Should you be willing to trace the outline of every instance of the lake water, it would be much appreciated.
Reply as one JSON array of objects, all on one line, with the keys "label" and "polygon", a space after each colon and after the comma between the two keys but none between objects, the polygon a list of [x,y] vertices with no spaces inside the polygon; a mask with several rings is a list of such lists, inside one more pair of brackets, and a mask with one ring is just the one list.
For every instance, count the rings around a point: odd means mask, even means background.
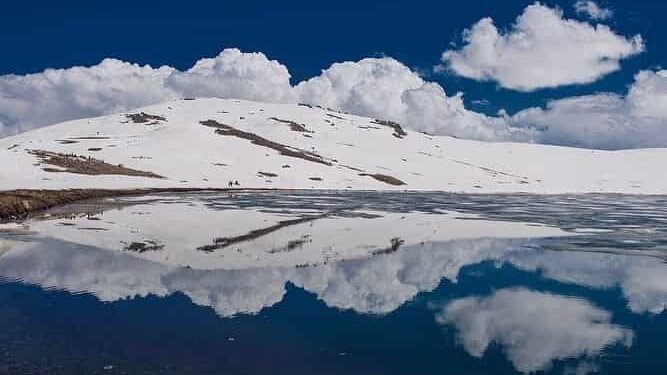
[{"label": "lake water", "polygon": [[578,374],[664,374],[667,364],[667,197],[604,195],[555,196],[422,193],[350,193],[297,191],[293,192],[168,194],[96,200],[57,208],[22,223],[0,225],[0,374],[514,374],[519,373]]}]

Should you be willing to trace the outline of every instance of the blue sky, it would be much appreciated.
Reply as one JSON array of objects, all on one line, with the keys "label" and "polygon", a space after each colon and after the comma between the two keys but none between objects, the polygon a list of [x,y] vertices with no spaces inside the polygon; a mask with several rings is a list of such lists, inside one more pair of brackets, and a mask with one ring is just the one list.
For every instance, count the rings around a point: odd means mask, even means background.
[{"label": "blue sky", "polygon": [[[153,66],[168,65],[184,71],[202,57],[214,57],[225,48],[236,47],[245,52],[261,52],[285,65],[289,70],[293,84],[317,75],[335,62],[359,60],[366,57],[390,56],[404,64],[427,80],[439,83],[449,96],[463,91],[466,108],[493,116],[500,108],[512,114],[527,107],[544,106],[549,100],[601,92],[625,94],[639,70],[659,70],[667,59],[667,25],[663,20],[667,10],[667,2],[656,0],[601,0],[596,3],[613,11],[613,17],[603,21],[618,37],[629,38],[639,34],[643,38],[645,51],[620,60],[621,69],[601,76],[592,83],[567,85],[524,92],[500,87],[497,81],[484,82],[463,77],[450,71],[435,73],[432,68],[439,63],[444,50],[462,48],[462,33],[484,17],[490,17],[501,32],[510,30],[516,19],[532,1],[514,1],[471,0],[459,2],[409,0],[320,2],[316,1],[180,1],[168,0],[156,1],[120,0],[112,2],[86,1],[7,2],[0,16],[0,42],[5,49],[0,62],[0,75],[36,73],[48,68],[64,68],[95,65],[107,57]],[[564,18],[596,24],[574,10],[574,1],[543,1],[544,6],[561,9]]]},{"label": "blue sky", "polygon": [[[313,1],[227,1],[197,0],[185,2],[172,0],[99,2],[76,1],[8,2],[0,15],[0,42],[6,52],[0,62],[0,74],[38,72],[46,68],[65,68],[77,65],[94,65],[107,56],[132,62],[155,65],[167,64],[182,69],[188,68],[201,57],[214,56],[226,47],[236,47],[248,52],[260,51],[288,66],[294,82],[312,77],[334,62],[384,55],[390,56],[421,72],[428,72],[451,43],[460,41],[460,33],[482,17],[491,16],[501,28],[508,26],[531,1],[502,0],[432,1],[409,0],[361,1],[339,0],[334,3]],[[512,112],[529,106],[542,104],[546,99],[604,91],[624,92],[637,70],[659,67],[667,60],[667,26],[663,19],[667,13],[667,2],[658,0],[616,0],[600,4],[613,8],[614,18],[609,22],[620,35],[641,34],[647,41],[647,52],[623,62],[623,69],[604,78],[594,84],[542,90],[528,94],[500,89],[493,83],[480,83],[448,74],[428,76],[429,80],[439,81],[448,92],[463,91],[468,102],[485,99],[491,102],[491,109],[506,108]],[[558,5],[567,15],[574,16],[573,1],[545,1],[546,5]],[[490,110],[485,106],[477,106],[481,110]]]}]

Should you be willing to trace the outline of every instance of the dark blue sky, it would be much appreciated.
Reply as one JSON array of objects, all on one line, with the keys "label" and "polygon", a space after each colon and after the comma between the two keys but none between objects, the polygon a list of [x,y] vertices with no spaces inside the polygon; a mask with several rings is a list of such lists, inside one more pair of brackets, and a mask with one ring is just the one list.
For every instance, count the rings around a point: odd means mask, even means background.
[{"label": "dark blue sky", "polygon": [[[334,62],[383,55],[394,57],[414,69],[427,73],[439,60],[440,54],[453,42],[460,41],[461,32],[484,16],[491,16],[500,28],[508,27],[531,1],[507,0],[428,1],[418,0],[357,1],[339,0],[332,2],[310,1],[221,1],[205,0],[183,1],[170,0],[150,1],[26,1],[3,3],[0,14],[0,42],[3,52],[0,61],[0,74],[38,72],[48,67],[64,68],[76,65],[94,65],[107,56],[154,66],[165,64],[185,70],[201,57],[209,57],[228,47],[237,47],[246,52],[262,52],[288,66],[295,82],[315,75]],[[667,0],[614,0],[597,2],[614,10],[614,18],[607,22],[618,33],[628,36],[640,34],[646,39],[647,53],[622,61],[623,69],[593,84],[523,93],[500,89],[493,83],[481,83],[445,74],[427,77],[442,84],[448,93],[464,91],[468,106],[489,113],[503,107],[512,112],[524,107],[543,104],[550,99],[603,91],[624,92],[638,70],[658,67],[667,63]],[[549,6],[557,5],[574,18],[573,1],[543,1]],[[476,106],[472,100],[489,99],[490,106]]]}]

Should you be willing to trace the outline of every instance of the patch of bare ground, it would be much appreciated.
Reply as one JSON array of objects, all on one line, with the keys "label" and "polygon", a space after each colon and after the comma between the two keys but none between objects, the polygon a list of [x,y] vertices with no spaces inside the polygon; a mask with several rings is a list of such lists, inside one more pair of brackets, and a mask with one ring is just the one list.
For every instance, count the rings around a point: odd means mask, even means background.
[{"label": "patch of bare ground", "polygon": [[529,183],[526,181],[527,177],[513,174],[481,166],[460,160],[450,159],[454,162],[464,165],[479,169],[489,174],[493,177],[497,177],[499,175],[516,178],[521,180],[521,183]]},{"label": "patch of bare ground", "polygon": [[125,115],[128,119],[135,123],[140,123],[149,125],[152,124],[156,124],[160,121],[166,121],[166,118],[162,116],[154,115],[143,112],[139,112],[141,113],[127,114]]},{"label": "patch of bare ground", "polygon": [[345,120],[345,118],[330,113],[326,113],[325,115],[331,118],[334,118],[340,120]]},{"label": "patch of bare ground", "polygon": [[294,122],[295,121],[280,119],[275,117],[271,117],[268,119],[278,122],[283,123],[288,125],[292,131],[309,133],[313,133],[313,131],[312,130],[308,130],[305,125]]},{"label": "patch of bare ground", "polygon": [[253,230],[243,235],[231,237],[222,237],[214,239],[212,244],[198,247],[197,250],[207,252],[212,252],[235,244],[254,240],[261,237],[282,229],[291,226],[309,222],[329,216],[326,214],[321,214],[323,215],[308,216],[295,219],[281,221],[268,227]]},{"label": "patch of bare ground", "polygon": [[275,142],[262,137],[256,134],[240,130],[228,125],[220,123],[214,120],[206,120],[200,122],[200,124],[209,127],[215,128],[216,134],[227,136],[231,136],[247,140],[256,145],[269,148],[274,150],[285,156],[297,158],[312,162],[330,166],[333,164],[326,160],[321,156],[313,152],[303,150]]},{"label": "patch of bare ground", "polygon": [[396,252],[405,241],[400,238],[396,237],[398,238],[392,238],[390,241],[390,246],[386,248],[374,251],[370,254],[375,255],[379,255],[390,254]]},{"label": "patch of bare ground", "polygon": [[393,135],[397,138],[402,138],[406,136],[407,136],[407,134],[401,126],[401,125],[395,122],[390,121],[386,120],[374,119],[376,120],[371,121],[371,123],[377,124],[389,127],[393,129],[394,131]]},{"label": "patch of bare ground", "polygon": [[343,167],[357,172],[362,172],[362,173],[365,171],[359,168],[346,165],[340,165]]},{"label": "patch of bare ground", "polygon": [[302,247],[307,243],[313,242],[312,241],[311,235],[304,235],[297,239],[288,241],[287,245],[283,247],[278,248],[274,248],[268,251],[268,253],[273,254],[277,253],[288,252],[298,249]]},{"label": "patch of bare ground", "polygon": [[142,242],[133,242],[129,243],[125,242],[120,242],[124,245],[124,250],[127,251],[139,253],[143,253],[153,251],[158,251],[163,249],[166,246],[153,240],[147,240]]},{"label": "patch of bare ground", "polygon": [[101,160],[89,157],[80,156],[73,154],[64,154],[41,150],[28,150],[30,154],[34,155],[39,159],[41,163],[57,167],[64,168],[60,169],[46,167],[42,170],[49,172],[64,172],[91,175],[121,175],[138,177],[165,178],[152,172],[137,170],[125,167],[121,164],[116,165],[107,163]]},{"label": "patch of bare ground", "polygon": [[110,139],[110,137],[104,136],[82,136],[78,137],[73,137],[69,139],[80,140],[106,140]]},{"label": "patch of bare ground", "polygon": [[338,110],[328,107],[324,107],[320,105],[314,105],[306,103],[298,103],[298,106],[301,106],[313,109],[314,108],[316,108],[324,110],[331,112],[334,112],[344,114],[348,114],[350,113]]},{"label": "patch of bare ground", "polygon": [[269,172],[265,172],[259,171],[258,174],[259,175],[263,177],[278,177],[278,175],[274,173]]},{"label": "patch of bare ground", "polygon": [[406,185],[406,183],[395,177],[383,174],[378,174],[360,173],[359,176],[365,176],[373,178],[376,180],[392,185],[397,186]]},{"label": "patch of bare ground", "polygon": [[25,217],[28,213],[89,198],[104,197],[115,195],[122,195],[121,192],[105,190],[87,189],[74,189],[61,191],[45,190],[16,190],[4,192],[0,192],[0,220],[10,220]]}]

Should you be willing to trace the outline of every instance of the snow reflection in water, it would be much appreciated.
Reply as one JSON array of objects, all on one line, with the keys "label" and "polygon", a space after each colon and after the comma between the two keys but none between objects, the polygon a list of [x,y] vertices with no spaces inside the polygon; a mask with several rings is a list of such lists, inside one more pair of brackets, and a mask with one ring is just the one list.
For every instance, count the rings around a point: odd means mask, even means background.
[{"label": "snow reflection in water", "polygon": [[567,371],[598,370],[600,354],[610,347],[631,348],[636,338],[632,327],[614,323],[614,313],[582,297],[535,290],[519,283],[485,293],[443,298],[441,288],[454,289],[464,268],[491,262],[497,267],[508,266],[563,284],[610,292],[619,289],[628,310],[636,314],[662,314],[667,306],[667,267],[665,260],[667,224],[664,201],[660,197],[578,196],[466,196],[451,194],[403,194],[295,192],[289,195],[276,193],[247,193],[231,197],[212,194],[179,195],[110,199],[60,208],[25,223],[23,230],[36,232],[29,235],[6,235],[0,246],[0,278],[78,293],[90,293],[102,301],[110,302],[152,295],[163,297],[180,292],[197,305],[210,307],[222,318],[259,313],[284,300],[290,284],[313,294],[328,307],[383,317],[422,295],[435,323],[452,328],[461,347],[473,357],[483,357],[492,343],[498,345],[516,370],[525,373],[551,369],[554,363],[569,359]]}]

